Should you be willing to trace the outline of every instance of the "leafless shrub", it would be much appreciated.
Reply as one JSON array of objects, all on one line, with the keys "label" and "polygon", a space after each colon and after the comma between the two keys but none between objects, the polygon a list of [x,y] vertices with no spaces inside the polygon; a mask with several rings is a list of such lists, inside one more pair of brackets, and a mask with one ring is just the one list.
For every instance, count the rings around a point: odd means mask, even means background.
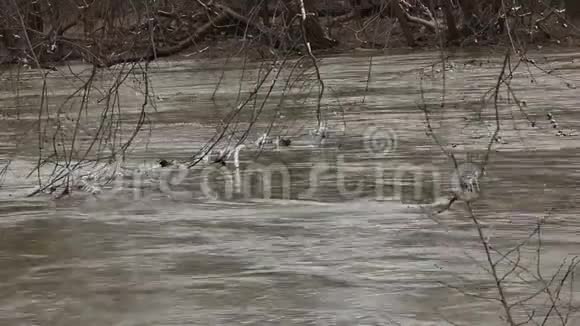
[{"label": "leafless shrub", "polygon": [[[517,69],[522,66],[542,69],[525,55],[525,51],[513,50],[517,47],[516,38],[506,51],[496,83],[481,99],[481,111],[491,107],[494,126],[479,164],[479,170],[466,173],[460,169],[460,164],[452,145],[444,142],[437,134],[433,125],[432,111],[427,104],[422,91],[420,108],[424,114],[428,134],[452,164],[454,172],[458,177],[459,187],[453,191],[448,203],[438,210],[436,214],[442,213],[452,208],[453,203],[462,203],[467,216],[471,221],[484,252],[485,264],[481,266],[490,277],[495,291],[495,295],[476,293],[452,284],[445,285],[467,296],[482,300],[496,302],[503,311],[502,320],[508,325],[546,325],[551,324],[570,325],[572,316],[578,311],[574,296],[574,280],[579,262],[578,257],[564,259],[551,275],[546,275],[545,268],[552,269],[556,266],[544,266],[541,262],[543,245],[542,241],[544,218],[539,218],[537,223],[525,239],[512,245],[511,248],[501,249],[493,244],[493,230],[489,229],[477,214],[473,203],[477,201],[481,185],[485,186],[485,173],[492,161],[491,154],[495,145],[500,141],[501,123],[500,93],[505,89],[508,96],[508,101],[516,105],[523,118],[527,120],[532,128],[536,127],[536,122],[516,95],[510,84]],[[447,64],[447,57],[442,50],[441,60],[436,64],[441,66],[443,87],[440,108],[445,107],[445,68]],[[532,267],[523,256],[525,251],[535,245],[534,258],[535,263]],[[514,286],[527,289],[521,294],[514,290]],[[512,64],[512,56],[516,56],[517,62]]]}]

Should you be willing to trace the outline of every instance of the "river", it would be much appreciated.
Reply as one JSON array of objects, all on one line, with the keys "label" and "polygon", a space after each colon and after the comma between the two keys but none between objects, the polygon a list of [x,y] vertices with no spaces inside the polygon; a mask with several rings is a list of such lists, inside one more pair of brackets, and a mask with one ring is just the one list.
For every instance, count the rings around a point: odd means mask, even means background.
[{"label": "river", "polygon": [[[0,325],[503,325],[501,304],[480,298],[498,296],[475,227],[461,202],[439,215],[429,214],[429,208],[446,200],[451,181],[452,165],[426,131],[419,76],[422,71],[424,99],[433,109],[434,130],[465,165],[480,162],[494,127],[492,102],[481,111],[481,97],[496,85],[503,57],[485,54],[453,53],[444,75],[439,66],[431,67],[440,54],[425,52],[373,56],[369,83],[369,53],[322,58],[321,71],[327,91],[322,109],[329,136],[323,139],[311,135],[316,126],[316,82],[307,78],[289,91],[281,108],[277,109],[283,84],[278,85],[240,152],[241,167],[199,164],[191,170],[151,169],[158,159],[187,159],[215,134],[215,126],[247,93],[238,96],[240,79],[248,92],[256,81],[259,65],[250,63],[242,74],[243,62],[180,60],[151,64],[150,76],[156,107],[148,109],[148,123],[127,155],[127,165],[138,166],[143,173],[124,178],[124,183],[92,195],[77,191],[60,199],[48,194],[26,197],[37,188],[36,172],[26,178],[38,162],[38,110],[43,81],[36,70],[0,74],[0,168],[10,163],[0,181]],[[543,216],[541,260],[536,262],[536,240],[521,248],[521,264],[533,270],[539,265],[548,281],[563,259],[568,263],[580,252],[578,195],[580,143],[574,133],[579,120],[577,83],[580,79],[580,53],[530,53],[540,68],[554,70],[548,75],[531,64],[518,67],[511,84],[529,117],[536,122],[533,128],[503,88],[500,94],[502,126],[501,140],[494,145],[486,175],[481,179],[481,196],[473,205],[494,248],[506,251],[528,237]],[[76,74],[87,74],[87,67],[79,64],[48,74],[47,98],[52,111],[79,87]],[[135,123],[144,98],[137,88],[125,86],[119,95],[124,124]],[[539,286],[521,272],[503,283],[512,302],[537,290]],[[276,151],[268,144],[260,154],[253,143],[267,129],[275,116],[271,134],[290,138],[293,143]],[[100,95],[95,93],[84,119],[97,119]],[[546,298],[527,306],[539,316],[550,307]],[[238,135],[248,124],[253,108],[241,113]],[[256,170],[274,172],[262,189],[256,174]],[[578,281],[574,279],[561,292],[578,296]],[[412,171],[421,171],[423,189],[413,188]],[[443,74],[446,82],[445,107],[440,107]],[[555,312],[545,325],[562,325]],[[571,315],[569,325],[580,325],[580,315]],[[550,114],[559,125],[555,129],[546,115]],[[516,312],[519,322],[528,319]],[[88,125],[87,135],[97,127]]]}]

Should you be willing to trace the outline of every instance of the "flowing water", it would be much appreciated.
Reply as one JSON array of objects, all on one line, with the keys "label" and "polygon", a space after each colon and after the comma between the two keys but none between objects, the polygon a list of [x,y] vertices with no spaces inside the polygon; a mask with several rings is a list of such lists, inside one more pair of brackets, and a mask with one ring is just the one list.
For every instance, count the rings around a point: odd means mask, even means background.
[{"label": "flowing water", "polygon": [[[158,159],[187,159],[215,134],[215,126],[246,94],[238,95],[240,79],[251,88],[259,67],[250,63],[243,74],[241,62],[176,61],[151,65],[151,83],[156,109],[148,111],[150,123],[137,138],[125,164],[141,167],[140,173],[124,177],[124,183],[91,195],[77,192],[61,198],[46,194],[26,198],[37,186],[36,172],[27,177],[38,161],[38,110],[43,82],[36,71],[23,71],[16,83],[14,74],[1,74],[0,169],[10,162],[0,181],[0,325],[503,325],[500,302],[481,299],[498,296],[474,225],[461,202],[437,216],[430,213],[432,207],[445,202],[451,183],[452,164],[426,133],[421,94],[432,110],[433,129],[464,166],[481,162],[495,125],[492,101],[482,109],[481,98],[496,85],[503,58],[471,53],[455,53],[447,70],[431,66],[439,56],[436,52],[373,57],[369,83],[370,58],[367,54],[324,58],[321,65],[327,99],[322,108],[329,136],[323,139],[311,134],[316,127],[316,82],[309,81],[289,92],[278,110],[282,86],[278,84],[240,154],[241,167],[200,164],[192,169],[150,169]],[[511,84],[533,126],[502,88],[498,99],[502,123],[501,140],[494,145],[486,175],[480,180],[481,196],[473,205],[492,247],[505,252],[527,238],[543,216],[541,260],[537,260],[537,237],[521,248],[520,264],[533,272],[538,266],[548,281],[564,259],[567,264],[580,252],[580,223],[577,216],[580,140],[574,133],[580,117],[578,91],[573,84],[580,80],[580,53],[549,53],[532,55],[541,68],[555,70],[548,75],[530,64],[519,67]],[[79,65],[48,75],[48,98],[52,109],[76,90],[75,77],[87,68]],[[511,303],[539,289],[540,285],[520,268],[503,283]],[[144,98],[137,88],[124,87],[120,95],[125,124],[136,122]],[[277,115],[271,134],[290,137],[292,145],[275,150],[269,144],[260,152],[253,144]],[[565,314],[569,295],[577,293],[578,280],[563,287],[561,308],[548,319],[546,325],[562,325],[558,313]],[[528,311],[543,317],[551,303],[543,297],[529,302]],[[239,135],[256,112],[252,107],[240,115]],[[513,309],[518,322],[528,319],[520,309]],[[571,315],[568,325],[580,325],[580,317]],[[550,113],[559,125],[555,129],[546,114]],[[440,98],[443,77],[447,94]],[[500,274],[509,268],[498,263]],[[414,184],[413,175],[424,178]]]}]

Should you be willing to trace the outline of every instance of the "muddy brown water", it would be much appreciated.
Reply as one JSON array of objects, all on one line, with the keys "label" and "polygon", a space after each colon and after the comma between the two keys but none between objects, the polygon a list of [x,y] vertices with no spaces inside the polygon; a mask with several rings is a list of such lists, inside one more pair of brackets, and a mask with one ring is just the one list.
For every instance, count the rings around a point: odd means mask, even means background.
[{"label": "muddy brown water", "polygon": [[[308,133],[316,127],[313,101],[306,95],[316,91],[316,83],[305,83],[288,94],[272,132],[290,137],[294,143],[277,151],[267,146],[259,157],[252,143],[267,129],[281,95],[278,87],[241,153],[241,168],[199,165],[190,171],[150,169],[159,158],[186,159],[215,134],[215,124],[236,104],[241,77],[247,90],[257,71],[251,64],[243,77],[240,62],[206,61],[164,62],[152,65],[151,77],[157,108],[150,112],[151,127],[138,137],[126,163],[143,171],[124,177],[120,186],[108,186],[96,195],[73,192],[73,196],[60,199],[44,194],[30,198],[25,196],[35,189],[35,176],[25,178],[37,162],[37,120],[42,82],[36,71],[22,71],[18,95],[14,90],[14,75],[3,73],[0,103],[0,158],[4,164],[11,160],[0,189],[0,325],[449,325],[503,325],[501,305],[465,293],[488,297],[497,295],[485,266],[485,257],[474,227],[461,204],[435,217],[427,214],[432,205],[444,202],[451,183],[451,165],[425,131],[424,116],[417,106],[421,101],[419,71],[427,73],[423,85],[426,101],[431,104],[435,128],[442,141],[452,145],[461,163],[478,163],[493,129],[492,106],[485,107],[478,121],[482,95],[496,83],[502,57],[468,53],[456,53],[446,74],[446,107],[439,107],[442,71],[428,67],[439,57],[437,53],[374,56],[370,81],[367,86],[369,58],[367,54],[322,59],[322,70],[328,96],[323,108],[330,136],[322,142]],[[563,260],[580,254],[580,224],[577,218],[579,138],[573,135],[580,117],[578,91],[573,84],[580,81],[580,53],[533,54],[540,67],[555,70],[548,76],[532,66],[518,69],[512,84],[519,99],[527,101],[525,110],[537,124],[533,128],[513,102],[507,103],[505,90],[501,93],[502,139],[493,149],[489,171],[481,181],[482,195],[474,206],[495,249],[507,250],[530,234],[539,219],[552,209],[543,227],[541,267],[545,275],[551,275]],[[78,87],[68,68],[49,76],[49,98],[54,108]],[[128,86],[120,92],[126,123],[134,122],[143,97]],[[526,284],[519,278],[508,278],[505,283],[511,302],[537,290],[538,284]],[[522,265],[536,267],[534,242],[522,249]],[[415,197],[411,171],[423,171],[422,191]],[[540,315],[550,307],[546,300],[536,300],[528,308]],[[551,113],[567,136],[559,136],[545,116]],[[264,170],[273,172],[269,186],[263,187]],[[210,99],[223,70],[225,74],[214,100]],[[568,325],[580,324],[579,316],[573,315]],[[562,325],[556,315],[546,325]],[[71,72],[80,73],[87,67],[74,65]],[[520,322],[527,319],[518,311],[513,311]],[[579,295],[576,287],[563,292]],[[250,113],[243,113],[240,119],[247,122]]]}]

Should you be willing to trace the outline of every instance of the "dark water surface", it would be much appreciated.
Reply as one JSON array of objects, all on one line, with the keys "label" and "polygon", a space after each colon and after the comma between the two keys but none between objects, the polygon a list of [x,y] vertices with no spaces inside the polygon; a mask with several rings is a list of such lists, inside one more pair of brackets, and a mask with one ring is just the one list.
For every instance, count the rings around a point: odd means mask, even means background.
[{"label": "dark water surface", "polygon": [[[36,177],[24,178],[36,164],[38,134],[36,123],[42,82],[35,71],[22,72],[19,96],[14,92],[14,77],[3,73],[0,92],[0,160],[13,160],[2,180],[0,195],[0,325],[451,325],[502,325],[500,304],[464,294],[496,297],[478,236],[461,203],[434,218],[420,205],[444,201],[450,186],[451,165],[425,131],[424,115],[417,107],[421,100],[419,71],[427,74],[423,83],[426,101],[433,104],[434,126],[444,143],[453,144],[462,163],[480,160],[494,126],[492,105],[483,110],[483,122],[477,119],[482,96],[496,84],[502,58],[464,55],[451,59],[454,64],[446,73],[446,107],[439,107],[442,72],[429,66],[438,59],[436,53],[373,57],[371,81],[367,84],[369,57],[357,56],[324,58],[321,66],[329,97],[323,108],[330,135],[323,143],[308,134],[316,127],[314,98],[317,83],[308,82],[290,92],[271,133],[291,136],[292,146],[275,151],[267,147],[259,157],[252,142],[267,129],[281,95],[278,87],[242,152],[240,170],[231,164],[219,169],[201,165],[187,172],[154,170],[140,175],[139,183],[125,183],[122,189],[105,189],[98,195],[77,194],[58,200],[48,195],[25,198],[35,187]],[[580,223],[578,219],[580,141],[577,136],[558,137],[546,117],[551,112],[562,130],[571,135],[580,118],[578,90],[571,85],[580,80],[579,53],[551,54],[533,56],[542,67],[556,70],[549,77],[534,67],[518,70],[511,84],[537,126],[532,128],[513,102],[507,104],[505,91],[501,93],[502,139],[492,154],[490,168],[481,183],[482,197],[473,205],[495,248],[508,249],[528,236],[540,218],[552,210],[543,227],[541,268],[550,276],[563,260],[580,254]],[[215,133],[215,124],[235,105],[241,76],[248,84],[257,74],[255,65],[242,76],[239,62],[228,64],[215,101],[210,100],[225,63],[183,61],[153,64],[152,82],[158,107],[150,112],[151,126],[136,139],[136,146],[127,159],[128,166],[152,166],[158,158],[186,159]],[[67,68],[49,78],[49,98],[53,109],[78,87]],[[129,124],[137,118],[143,96],[128,86],[121,91],[123,109]],[[515,278],[505,281],[512,300],[538,289]],[[270,197],[259,186],[253,170],[273,169]],[[425,191],[415,198],[408,173],[418,169],[424,171]],[[522,264],[535,268],[535,243],[522,249]],[[538,314],[546,309],[547,301],[534,302]],[[168,191],[159,180],[175,180]],[[557,317],[549,319],[546,325],[562,325]],[[76,74],[87,67],[72,66]],[[576,315],[568,325],[580,324]]]}]

